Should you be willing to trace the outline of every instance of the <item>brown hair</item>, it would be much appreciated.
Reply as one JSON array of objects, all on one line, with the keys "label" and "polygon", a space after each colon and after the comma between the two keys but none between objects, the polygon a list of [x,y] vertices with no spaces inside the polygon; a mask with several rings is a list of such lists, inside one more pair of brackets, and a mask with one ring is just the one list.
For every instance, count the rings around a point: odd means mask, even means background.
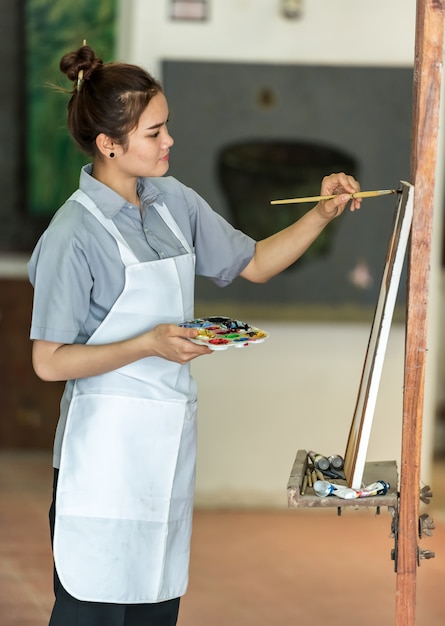
[{"label": "brown hair", "polygon": [[68,126],[73,139],[84,152],[91,156],[97,155],[96,138],[100,133],[104,133],[125,149],[128,141],[128,133],[137,126],[139,119],[152,97],[162,91],[162,85],[140,66],[123,63],[103,63],[90,46],[84,45],[79,50],[65,54],[60,61],[60,68],[74,84],[71,98],[68,105]]}]

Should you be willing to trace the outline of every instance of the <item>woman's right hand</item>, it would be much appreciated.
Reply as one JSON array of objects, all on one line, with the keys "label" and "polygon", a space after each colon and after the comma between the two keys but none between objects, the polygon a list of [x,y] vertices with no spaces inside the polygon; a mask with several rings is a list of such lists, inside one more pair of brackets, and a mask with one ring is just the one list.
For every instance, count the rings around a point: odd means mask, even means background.
[{"label": "woman's right hand", "polygon": [[66,344],[40,340],[33,340],[32,356],[34,371],[44,381],[62,381],[98,375],[112,371],[146,357],[156,356],[184,365],[196,357],[213,353],[208,347],[195,344],[188,339],[197,336],[197,329],[179,327],[175,324],[161,324],[144,333],[129,339],[107,344]]},{"label": "woman's right hand", "polygon": [[[198,333],[197,329],[180,327],[174,324],[161,324],[146,333],[146,337],[152,346],[150,352],[152,356],[156,355],[167,360],[176,362],[182,365],[187,363],[199,356],[213,353],[208,347],[193,343],[189,339],[196,337]],[[151,353],[153,349],[155,352]]]}]

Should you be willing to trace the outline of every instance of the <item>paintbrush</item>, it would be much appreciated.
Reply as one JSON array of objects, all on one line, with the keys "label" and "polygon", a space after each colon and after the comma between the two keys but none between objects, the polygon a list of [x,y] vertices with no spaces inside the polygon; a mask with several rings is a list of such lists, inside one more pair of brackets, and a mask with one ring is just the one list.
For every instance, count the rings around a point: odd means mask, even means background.
[{"label": "paintbrush", "polygon": [[[316,202],[335,198],[337,194],[332,195],[317,196],[296,198],[278,200],[273,200],[269,203],[274,205],[279,204],[290,204],[299,203]],[[350,199],[357,198],[364,198],[377,197],[377,196],[401,193],[400,189],[396,190],[393,189],[389,190],[363,191],[349,194]]]}]

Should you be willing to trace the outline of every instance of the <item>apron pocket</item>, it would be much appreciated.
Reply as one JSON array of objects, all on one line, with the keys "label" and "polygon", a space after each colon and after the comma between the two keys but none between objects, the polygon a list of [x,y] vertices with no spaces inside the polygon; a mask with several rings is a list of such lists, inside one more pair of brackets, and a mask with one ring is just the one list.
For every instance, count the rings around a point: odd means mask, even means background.
[{"label": "apron pocket", "polygon": [[[186,403],[164,402],[140,398],[89,394],[76,396],[72,400],[63,443],[58,490],[58,515],[77,515],[162,522],[168,519],[172,492],[186,412]],[[195,437],[187,437],[184,442],[186,450],[181,450],[181,461],[195,468]]]}]

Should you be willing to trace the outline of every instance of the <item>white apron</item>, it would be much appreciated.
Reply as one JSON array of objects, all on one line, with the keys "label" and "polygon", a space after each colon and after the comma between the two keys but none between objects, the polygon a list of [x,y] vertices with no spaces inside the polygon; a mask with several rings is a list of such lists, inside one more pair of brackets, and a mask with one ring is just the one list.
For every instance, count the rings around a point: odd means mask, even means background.
[{"label": "white apron", "polygon": [[[55,565],[62,584],[69,593],[80,600],[120,603],[152,603],[184,595],[187,585],[195,474],[196,442],[196,389],[188,367],[156,357],[148,357],[107,374],[76,380],[63,440],[58,484],[54,544]],[[138,261],[111,220],[106,218],[87,195],[78,189],[72,197],[82,204],[97,218],[116,240],[126,271],[125,288],[105,319],[89,340],[88,344],[103,344],[128,338],[150,329],[159,323],[176,323],[193,318],[194,254],[165,205],[155,205],[158,212],[189,253],[180,256],[143,263]]]}]

